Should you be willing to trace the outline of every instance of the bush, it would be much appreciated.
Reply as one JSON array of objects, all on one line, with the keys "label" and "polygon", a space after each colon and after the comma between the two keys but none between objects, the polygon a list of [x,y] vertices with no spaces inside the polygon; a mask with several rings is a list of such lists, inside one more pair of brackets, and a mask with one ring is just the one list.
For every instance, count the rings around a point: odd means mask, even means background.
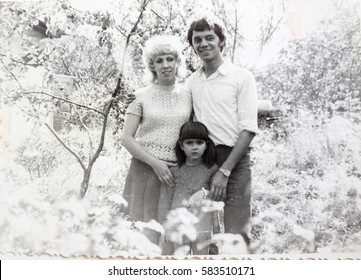
[{"label": "bush", "polygon": [[38,178],[50,175],[59,164],[58,159],[59,150],[55,147],[59,146],[53,141],[49,141],[45,140],[37,135],[33,134],[33,135],[27,137],[20,143],[16,149],[16,155],[15,162],[24,167],[29,173],[32,178]]}]

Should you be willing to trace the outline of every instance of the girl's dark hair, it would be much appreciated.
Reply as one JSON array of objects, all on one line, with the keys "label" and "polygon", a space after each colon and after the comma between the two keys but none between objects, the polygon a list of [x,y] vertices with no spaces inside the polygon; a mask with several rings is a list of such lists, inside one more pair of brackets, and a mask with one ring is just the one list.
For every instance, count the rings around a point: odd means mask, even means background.
[{"label": "girl's dark hair", "polygon": [[193,48],[192,36],[193,38],[193,31],[204,31],[213,30],[218,37],[219,37],[220,41],[222,44],[220,48],[221,52],[225,46],[225,42],[226,38],[225,34],[221,25],[214,23],[210,20],[206,18],[202,18],[199,20],[193,21],[188,30],[187,38],[189,43]]},{"label": "girl's dark hair", "polygon": [[182,166],[186,161],[186,156],[184,152],[181,148],[181,144],[184,140],[191,139],[201,139],[206,141],[207,147],[202,157],[204,164],[209,168],[213,166],[215,162],[215,147],[214,142],[210,139],[207,127],[201,122],[197,122],[189,121],[182,126],[180,130],[179,139],[176,145],[176,155],[179,166]]}]

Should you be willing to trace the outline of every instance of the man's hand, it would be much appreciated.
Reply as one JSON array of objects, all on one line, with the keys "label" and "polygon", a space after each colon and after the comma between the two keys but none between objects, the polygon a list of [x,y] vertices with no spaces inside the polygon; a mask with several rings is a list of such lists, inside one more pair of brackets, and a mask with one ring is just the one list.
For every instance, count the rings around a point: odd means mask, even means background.
[{"label": "man's hand", "polygon": [[125,97],[124,103],[126,106],[127,107],[134,101],[136,97],[135,96],[133,93],[129,93],[128,95],[127,93],[126,99]]},{"label": "man's hand", "polygon": [[219,171],[214,174],[211,184],[210,195],[209,193],[210,198],[216,201],[224,201],[226,198],[226,190],[228,179],[222,172]]}]

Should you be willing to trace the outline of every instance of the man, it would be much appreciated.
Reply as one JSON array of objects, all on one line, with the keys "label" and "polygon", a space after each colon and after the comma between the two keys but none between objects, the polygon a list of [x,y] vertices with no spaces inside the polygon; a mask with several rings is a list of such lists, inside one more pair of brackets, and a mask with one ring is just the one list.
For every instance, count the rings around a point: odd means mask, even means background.
[{"label": "man", "polygon": [[225,44],[225,37],[223,29],[219,24],[215,24],[204,18],[192,23],[188,31],[188,41],[202,61],[203,67],[189,77],[186,84],[192,94],[195,119],[205,124],[210,132],[210,137],[216,144],[217,163],[220,167],[212,180],[210,192],[214,200],[221,200],[225,201],[224,218],[225,233],[241,234],[244,238],[246,243],[250,244],[248,223],[251,216],[251,178],[249,146],[253,138],[258,131],[257,118],[257,94],[254,76],[248,70],[224,61],[221,54]]}]

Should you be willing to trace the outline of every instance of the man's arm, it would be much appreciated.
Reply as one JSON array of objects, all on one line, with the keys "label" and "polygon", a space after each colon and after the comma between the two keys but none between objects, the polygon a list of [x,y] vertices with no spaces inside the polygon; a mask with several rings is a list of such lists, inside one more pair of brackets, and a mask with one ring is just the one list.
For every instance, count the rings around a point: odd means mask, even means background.
[{"label": "man's arm", "polygon": [[[241,131],[237,140],[231,152],[228,157],[222,165],[221,168],[232,171],[235,166],[240,160],[247,152],[249,146],[255,135],[255,133],[244,130]],[[217,171],[215,174],[211,183],[210,197],[214,200],[218,201],[221,200],[225,200],[226,196],[226,189],[228,178],[221,171]]]}]

